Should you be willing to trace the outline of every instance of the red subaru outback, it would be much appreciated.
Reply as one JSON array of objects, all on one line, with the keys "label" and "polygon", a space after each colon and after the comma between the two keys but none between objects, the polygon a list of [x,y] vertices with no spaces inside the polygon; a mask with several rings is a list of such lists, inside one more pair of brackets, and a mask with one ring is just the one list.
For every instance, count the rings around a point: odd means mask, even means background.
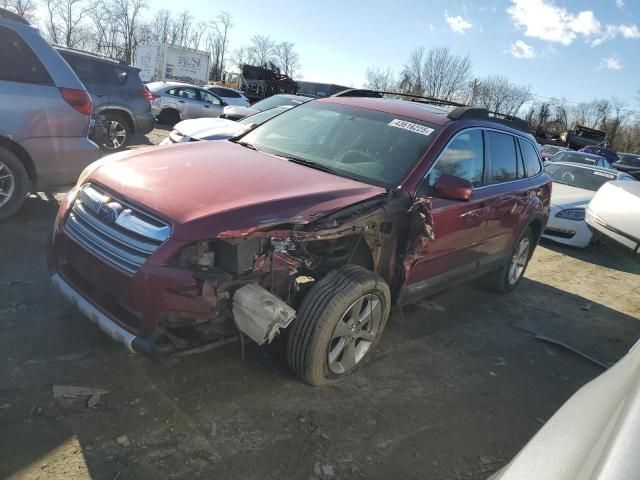
[{"label": "red subaru outback", "polygon": [[507,293],[518,285],[548,219],[551,184],[543,170],[534,139],[518,119],[499,118],[482,109],[467,107],[439,107],[415,101],[347,96],[312,101],[285,112],[232,141],[196,142],[124,152],[100,160],[87,169],[61,206],[56,222],[49,260],[55,286],[103,331],[132,350],[153,355],[173,355],[209,349],[247,336],[260,344],[271,342],[279,332],[287,336],[287,359],[292,369],[310,384],[326,384],[352,372],[380,338],[391,308],[481,274],[489,274],[496,289]]}]

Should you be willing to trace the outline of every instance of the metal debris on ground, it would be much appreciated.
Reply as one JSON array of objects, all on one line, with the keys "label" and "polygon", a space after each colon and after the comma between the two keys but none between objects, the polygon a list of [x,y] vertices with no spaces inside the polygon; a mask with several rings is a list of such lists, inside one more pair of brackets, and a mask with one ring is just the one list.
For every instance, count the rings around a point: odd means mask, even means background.
[{"label": "metal debris on ground", "polygon": [[553,344],[564,348],[569,351],[584,358],[597,365],[605,369],[605,370],[609,369],[611,365],[609,365],[581,351],[574,348],[569,345],[554,339],[553,338],[540,335],[535,335],[534,338],[538,340]]}]

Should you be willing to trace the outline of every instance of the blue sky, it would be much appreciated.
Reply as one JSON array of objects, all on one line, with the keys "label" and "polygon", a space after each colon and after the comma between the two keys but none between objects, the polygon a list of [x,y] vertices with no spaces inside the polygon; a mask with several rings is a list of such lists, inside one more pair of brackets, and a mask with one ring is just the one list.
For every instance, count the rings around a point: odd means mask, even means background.
[{"label": "blue sky", "polygon": [[233,16],[235,25],[231,37],[231,49],[247,43],[253,34],[269,35],[276,40],[294,42],[301,56],[301,77],[305,80],[332,82],[361,87],[367,67],[379,66],[399,71],[414,47],[448,46],[456,53],[471,55],[475,75],[501,74],[518,83],[530,85],[534,93],[543,97],[564,97],[572,102],[614,96],[624,99],[631,107],[639,107],[636,93],[640,87],[640,0],[528,0],[478,1],[410,0],[394,2],[371,0],[366,2],[326,0],[309,2],[278,0],[219,3],[203,0],[183,0],[178,4],[168,0],[154,0],[148,13],[161,8],[188,10],[198,19],[214,17],[219,10],[226,10]]}]

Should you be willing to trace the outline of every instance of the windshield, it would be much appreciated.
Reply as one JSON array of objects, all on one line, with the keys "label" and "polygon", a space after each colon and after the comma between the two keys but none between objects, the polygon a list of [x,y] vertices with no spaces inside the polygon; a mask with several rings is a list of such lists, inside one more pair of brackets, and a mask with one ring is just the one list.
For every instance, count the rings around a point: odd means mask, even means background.
[{"label": "windshield", "polygon": [[285,105],[292,106],[298,105],[306,102],[312,99],[310,98],[291,98],[293,97],[275,95],[275,96],[270,97],[256,103],[250,107],[262,111]]},{"label": "windshield", "polygon": [[551,145],[543,145],[541,149],[541,153],[550,154],[554,154],[559,151],[562,150],[560,147]]},{"label": "windshield", "polygon": [[245,125],[259,125],[279,114],[291,108],[287,106],[282,106],[267,110],[251,115],[240,120],[237,123]]},{"label": "windshield", "polygon": [[637,155],[623,154],[620,157],[619,163],[636,167],[640,167],[640,156]]},{"label": "windshield", "polygon": [[556,164],[552,164],[545,167],[545,171],[551,178],[553,182],[564,184],[579,188],[596,191],[605,183],[616,179],[616,175],[612,173],[597,169],[584,168],[575,166]]},{"label": "windshield", "polygon": [[259,150],[300,161],[348,178],[352,178],[376,185],[391,188],[397,186],[435,137],[435,126],[383,112],[327,102],[309,102],[282,114],[245,135],[241,141],[251,144]]},{"label": "windshield", "polygon": [[600,157],[572,152],[560,152],[553,156],[549,161],[554,162],[560,161],[576,163],[590,165],[594,165],[599,158],[601,162],[606,162],[606,158]]}]

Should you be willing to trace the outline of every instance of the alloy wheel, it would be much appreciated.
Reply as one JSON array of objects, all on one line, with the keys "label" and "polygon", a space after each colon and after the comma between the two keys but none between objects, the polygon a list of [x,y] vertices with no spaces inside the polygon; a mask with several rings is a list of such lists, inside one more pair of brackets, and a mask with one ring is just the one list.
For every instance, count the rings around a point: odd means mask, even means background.
[{"label": "alloy wheel", "polygon": [[15,181],[13,173],[9,169],[5,164],[0,161],[0,207],[2,207],[12,198],[15,188]]},{"label": "alloy wheel", "polygon": [[376,294],[370,293],[362,296],[349,306],[335,327],[329,346],[327,357],[329,369],[335,374],[344,374],[355,368],[364,357],[373,344],[380,328],[382,321],[382,302]]},{"label": "alloy wheel", "polygon": [[122,147],[126,141],[127,137],[127,130],[123,124],[116,120],[110,120],[105,123],[106,134],[105,139],[103,145],[106,149],[111,150],[116,150]]},{"label": "alloy wheel", "polygon": [[528,260],[530,249],[530,239],[526,236],[521,239],[521,240],[512,257],[509,269],[508,280],[511,285],[514,285],[521,277],[525,269]]}]

